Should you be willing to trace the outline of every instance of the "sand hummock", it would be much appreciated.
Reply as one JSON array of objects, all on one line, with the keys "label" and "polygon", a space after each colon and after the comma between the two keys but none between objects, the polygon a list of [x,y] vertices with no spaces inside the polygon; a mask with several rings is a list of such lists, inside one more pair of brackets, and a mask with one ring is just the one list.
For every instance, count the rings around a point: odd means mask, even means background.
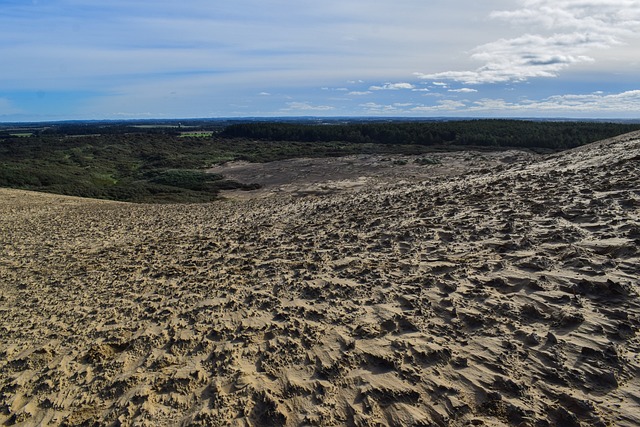
[{"label": "sand hummock", "polygon": [[[640,133],[635,133],[550,156],[504,154],[483,167],[463,168],[454,154],[433,167],[446,169],[449,174],[409,173],[400,180],[358,179],[361,185],[327,187],[332,191],[278,191],[272,195],[197,205],[135,205],[0,189],[0,425],[89,425],[378,426],[635,426],[640,425],[639,253],[640,233]],[[298,188],[324,184],[314,180]]]}]

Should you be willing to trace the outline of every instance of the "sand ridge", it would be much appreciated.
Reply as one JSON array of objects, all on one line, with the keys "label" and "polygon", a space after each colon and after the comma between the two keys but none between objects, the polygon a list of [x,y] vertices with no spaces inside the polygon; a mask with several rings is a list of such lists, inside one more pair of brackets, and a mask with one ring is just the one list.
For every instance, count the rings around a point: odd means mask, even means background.
[{"label": "sand ridge", "polygon": [[640,134],[630,135],[535,160],[511,162],[454,176],[371,183],[349,191],[311,197],[273,197],[200,205],[136,205],[0,190],[0,413],[0,422],[9,425],[379,425],[495,425],[640,426],[638,251],[640,236]]}]

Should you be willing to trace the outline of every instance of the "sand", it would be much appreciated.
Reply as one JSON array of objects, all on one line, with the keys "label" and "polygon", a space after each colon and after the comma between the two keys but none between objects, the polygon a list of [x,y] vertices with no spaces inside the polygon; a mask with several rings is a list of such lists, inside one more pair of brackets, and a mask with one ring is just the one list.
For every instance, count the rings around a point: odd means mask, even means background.
[{"label": "sand", "polygon": [[[198,205],[134,205],[0,189],[0,425],[81,425],[386,426],[578,426],[640,426],[639,254],[640,232],[640,134],[635,133],[550,156],[505,153],[479,168],[464,168],[466,154],[451,155],[441,166],[449,173],[423,172],[387,180],[358,173],[362,186],[330,186],[331,192],[289,191],[263,189],[259,196]],[[327,183],[310,180],[295,188],[321,187]],[[357,179],[343,176],[333,182]]]},{"label": "sand", "polygon": [[375,154],[352,155],[334,158],[300,158],[264,163],[251,163],[243,161],[228,162],[209,169],[211,173],[221,174],[230,179],[245,183],[259,183],[261,188],[254,191],[227,191],[222,193],[235,199],[260,198],[287,195],[298,197],[325,195],[354,190],[358,190],[407,181],[412,182],[446,178],[479,171],[505,164],[530,161],[536,156],[530,152],[509,150],[510,151],[480,152],[473,151],[459,152],[435,152],[422,155],[413,155],[399,156]]}]

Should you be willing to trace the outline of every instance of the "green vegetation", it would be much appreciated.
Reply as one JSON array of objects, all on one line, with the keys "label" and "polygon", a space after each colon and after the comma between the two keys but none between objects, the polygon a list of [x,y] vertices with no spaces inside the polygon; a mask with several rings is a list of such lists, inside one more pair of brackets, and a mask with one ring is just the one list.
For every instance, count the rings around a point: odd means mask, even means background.
[{"label": "green vegetation", "polygon": [[191,131],[189,132],[181,132],[180,136],[183,137],[210,137],[213,135],[213,131]]},{"label": "green vegetation", "polygon": [[319,125],[316,119],[292,123],[217,121],[200,120],[184,122],[88,122],[21,125],[0,125],[0,186],[50,192],[62,194],[136,202],[206,202],[218,199],[220,189],[256,189],[256,184],[229,181],[218,175],[204,172],[213,165],[236,160],[264,162],[300,157],[322,157],[358,154],[396,154],[421,156],[415,162],[422,165],[434,164],[438,161],[424,155],[435,151],[470,148],[499,149],[515,147],[549,151],[573,147],[639,129],[639,124],[575,122],[534,122],[503,120],[382,122],[366,121],[343,123],[336,121]]},{"label": "green vegetation", "polygon": [[234,138],[238,137],[273,141],[341,141],[353,143],[396,144],[430,146],[467,147],[509,147],[558,150],[570,148],[636,130],[640,128],[637,124],[578,122],[557,122],[506,120],[468,120],[464,121],[361,123],[354,123],[339,125],[311,125],[284,123],[252,123],[236,124],[226,127],[221,136]]},{"label": "green vegetation", "polygon": [[0,139],[0,186],[49,192],[69,195],[137,202],[205,202],[217,199],[221,189],[256,189],[256,184],[229,181],[218,175],[206,173],[204,168],[218,162],[233,159],[238,155],[226,148],[213,144],[210,139],[196,138],[181,138],[177,136],[151,132],[134,134],[61,137],[48,135],[26,138],[9,137]]}]

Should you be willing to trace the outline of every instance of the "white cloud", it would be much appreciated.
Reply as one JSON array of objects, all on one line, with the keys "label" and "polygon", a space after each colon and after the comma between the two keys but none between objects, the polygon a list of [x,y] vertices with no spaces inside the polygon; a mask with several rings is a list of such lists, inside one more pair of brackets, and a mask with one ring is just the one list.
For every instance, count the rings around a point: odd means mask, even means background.
[{"label": "white cloud", "polygon": [[471,58],[484,61],[485,65],[473,71],[453,71],[430,74],[416,74],[420,79],[440,79],[457,81],[468,84],[497,83],[515,81],[522,81],[536,77],[554,77],[563,69],[572,64],[593,61],[589,56],[581,55],[590,49],[607,46],[606,38],[577,33],[570,34],[559,34],[548,37],[537,35],[526,35],[512,39],[503,39],[476,48]]},{"label": "white cloud", "polygon": [[262,96],[271,96],[271,93],[267,92],[260,92],[259,95]]},{"label": "white cloud", "polygon": [[358,106],[366,108],[373,109],[383,108],[385,106],[383,105],[372,102],[368,102],[368,103],[361,104]]},{"label": "white cloud", "polygon": [[533,102],[526,106],[542,110],[582,111],[595,112],[635,112],[640,111],[640,90],[633,90],[615,94],[600,94],[574,95],[570,94],[553,96],[538,102]]},{"label": "white cloud", "polygon": [[308,102],[290,102],[286,103],[287,107],[281,110],[283,111],[330,111],[336,108],[332,106],[320,105],[313,105]]},{"label": "white cloud", "polygon": [[526,98],[516,101],[510,101],[503,99],[486,98],[474,101],[444,99],[439,101],[434,105],[419,105],[399,102],[390,105],[374,102],[359,104],[367,113],[379,115],[405,114],[409,115],[440,114],[479,116],[492,116],[496,115],[518,117],[607,117],[617,118],[626,117],[637,117],[637,111],[640,111],[640,90],[632,90],[619,93],[605,94],[601,93],[556,95],[537,100]]},{"label": "white cloud", "polygon": [[413,108],[412,111],[424,113],[425,112],[449,112],[458,111],[467,106],[463,102],[451,100],[443,100],[438,102],[438,104],[433,106],[418,106]]},{"label": "white cloud", "polygon": [[614,94],[606,94],[595,92],[591,94],[574,94],[556,95],[540,100],[522,100],[518,102],[508,102],[502,99],[483,99],[475,102],[469,107],[468,112],[516,112],[520,114],[544,114],[549,115],[560,114],[568,116],[599,116],[636,115],[640,108],[640,90],[632,90]]},{"label": "white cloud", "polygon": [[376,114],[394,112],[394,113],[398,111],[397,107],[393,105],[387,105],[371,102],[359,105],[362,107],[370,113]]},{"label": "white cloud", "polygon": [[157,113],[145,112],[116,112],[112,114],[112,117],[125,119],[148,118],[157,117]]},{"label": "white cloud", "polygon": [[470,88],[462,88],[458,89],[450,89],[449,92],[458,93],[474,93],[478,92],[478,90]]},{"label": "white cloud", "polygon": [[452,110],[461,108],[466,107],[465,103],[459,101],[449,100],[438,101],[438,107],[439,109]]},{"label": "white cloud", "polygon": [[600,34],[625,35],[635,32],[640,24],[640,1],[631,0],[524,0],[522,9],[511,11],[496,11],[491,13],[491,17],[505,20],[517,26],[537,26],[541,25],[545,28],[553,30],[564,29]]},{"label": "white cloud", "polygon": [[471,58],[484,63],[480,68],[468,71],[449,71],[433,73],[415,73],[419,78],[430,80],[451,80],[469,84],[495,83],[521,81],[538,77],[555,77],[562,70],[574,64],[594,61],[588,54],[598,49],[603,49],[622,44],[625,38],[634,36],[640,29],[640,0],[521,0],[523,8],[512,11],[494,11],[492,17],[508,21],[520,28],[535,30],[537,33],[527,33],[515,38],[503,39],[481,45],[472,50]]},{"label": "white cloud", "polygon": [[353,92],[349,92],[348,95],[353,96],[363,96],[368,95],[372,93],[371,91],[351,91]]},{"label": "white cloud", "polygon": [[372,86],[368,89],[370,90],[398,90],[413,89],[416,87],[412,84],[408,83],[387,83],[381,86]]}]

